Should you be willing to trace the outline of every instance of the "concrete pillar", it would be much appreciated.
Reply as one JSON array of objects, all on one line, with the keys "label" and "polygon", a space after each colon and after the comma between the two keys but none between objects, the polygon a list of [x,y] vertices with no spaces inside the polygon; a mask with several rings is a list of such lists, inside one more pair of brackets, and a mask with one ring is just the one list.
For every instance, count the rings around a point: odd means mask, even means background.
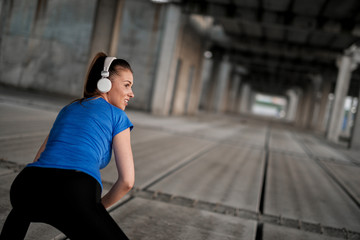
[{"label": "concrete pillar", "polygon": [[308,128],[310,124],[310,120],[312,115],[312,109],[313,105],[312,98],[312,90],[310,86],[308,86],[305,91],[303,97],[303,101],[301,105],[302,105],[302,110],[300,118],[299,126],[303,128]]},{"label": "concrete pillar", "polygon": [[187,61],[183,61],[182,69],[180,73],[179,78],[177,82],[173,105],[172,108],[172,115],[183,115],[185,112],[186,105],[186,101],[188,98],[190,94],[189,87],[189,85],[191,89],[191,82],[194,76],[193,77],[194,72],[193,67],[189,65]]},{"label": "concrete pillar", "polygon": [[249,102],[248,106],[248,110],[249,109],[252,114],[253,112],[253,108],[256,100],[256,96],[257,92],[251,91],[250,94]]},{"label": "concrete pillar", "polygon": [[325,129],[325,136],[326,136],[329,129],[330,121],[330,117],[333,109],[334,99],[334,95],[333,93],[329,93],[327,106],[326,107],[324,120],[323,124]]},{"label": "concrete pillar", "polygon": [[312,102],[310,110],[310,121],[308,125],[310,127],[315,130],[319,117],[321,101],[321,95],[320,88],[323,81],[323,77],[320,75],[313,75],[311,76],[312,84],[312,92],[311,94]]},{"label": "concrete pillar", "polygon": [[240,81],[238,86],[237,87],[235,101],[234,109],[234,113],[240,113],[241,97],[241,85],[243,76],[240,75]]},{"label": "concrete pillar", "polygon": [[242,97],[243,88],[244,84],[243,82],[243,78],[242,76],[241,82],[239,84],[237,92],[236,101],[236,113],[241,113],[242,111],[241,107]]},{"label": "concrete pillar", "polygon": [[181,32],[182,32],[181,37],[177,37],[180,43],[180,50],[178,55],[182,62],[182,65],[178,75],[178,79],[175,86],[171,114],[175,115],[194,114],[198,110],[201,82],[200,70],[204,53],[204,47],[203,40],[196,29],[190,24],[189,16],[184,15],[185,20]]},{"label": "concrete pillar", "polygon": [[222,112],[226,109],[224,109],[225,103],[225,99],[227,95],[226,91],[229,83],[229,76],[231,68],[231,64],[226,56],[222,61],[220,65],[220,68],[218,73],[217,80],[215,95],[214,101],[215,105],[215,111],[218,112]]},{"label": "concrete pillar", "polygon": [[325,132],[326,130],[326,124],[324,124],[325,120],[327,105],[328,105],[329,95],[331,88],[331,81],[323,81],[321,89],[320,105],[319,109],[318,116],[316,123],[314,126],[315,129],[320,132]]},{"label": "concrete pillar", "polygon": [[224,91],[224,95],[223,99],[222,108],[220,112],[229,112],[230,106],[230,101],[232,90],[231,92],[232,86],[232,73],[229,73],[227,85],[225,90]]},{"label": "concrete pillar", "polygon": [[248,83],[244,83],[246,84],[243,84],[241,92],[240,113],[248,113],[249,111],[249,103],[251,95],[251,88],[249,84]]},{"label": "concrete pillar", "polygon": [[205,99],[205,108],[207,111],[211,111],[215,110],[215,100],[217,84],[217,77],[219,73],[220,65],[219,61],[216,59],[213,60],[213,62],[210,77],[209,79],[207,91]]},{"label": "concrete pillar", "polygon": [[304,105],[304,101],[305,97],[304,96],[304,92],[303,90],[299,90],[298,97],[299,97],[297,111],[296,110],[295,122],[294,120],[295,126],[299,127],[301,126],[302,112],[303,114]]},{"label": "concrete pillar", "polygon": [[90,51],[90,61],[96,53],[100,51],[104,52],[111,56],[116,56],[117,46],[118,42],[121,23],[122,12],[125,0],[98,0],[94,25],[92,36]]},{"label": "concrete pillar", "polygon": [[316,94],[316,96],[314,98],[313,104],[312,117],[311,121],[309,125],[310,125],[311,129],[315,129],[315,128],[317,124],[320,108],[320,100],[321,96],[320,94]]},{"label": "concrete pillar", "polygon": [[213,66],[213,59],[205,58],[203,62],[201,73],[201,79],[202,85],[201,83],[202,88],[201,93],[200,106],[201,108],[206,109],[208,102],[208,95],[211,83],[212,70]]},{"label": "concrete pillar", "polygon": [[201,95],[203,87],[203,77],[202,79],[203,70],[202,72],[204,59],[203,57],[202,50],[198,55],[198,61],[197,66],[198,66],[195,70],[194,74],[194,78],[192,82],[193,83],[191,87],[191,93],[188,101],[187,108],[187,114],[190,115],[196,115],[199,109]]},{"label": "concrete pillar", "polygon": [[309,77],[311,81],[310,81],[304,90],[302,101],[300,105],[302,109],[301,110],[300,118],[297,122],[296,120],[296,125],[303,128],[310,128],[315,118],[317,119],[317,117],[320,105],[319,101],[316,101],[317,99],[318,90],[322,81],[322,77],[319,75],[313,75]]},{"label": "concrete pillar", "polygon": [[152,96],[152,104],[151,109],[153,114],[158,115],[168,115],[170,107],[173,91],[175,79],[177,63],[177,55],[180,48],[179,45],[181,44],[176,40],[181,39],[181,31],[180,33],[182,22],[181,15],[181,11],[180,7],[170,4],[166,6],[166,14],[164,22],[164,27],[162,39],[162,43],[159,52],[159,57],[156,72],[155,80],[155,84]]},{"label": "concrete pillar", "polygon": [[289,96],[288,109],[286,115],[286,119],[291,122],[295,120],[297,109],[298,107],[299,97],[295,90],[292,89],[287,91],[287,95]]},{"label": "concrete pillar", "polygon": [[355,98],[351,97],[346,101],[349,101],[349,105],[347,106],[346,107],[347,112],[346,117],[345,129],[343,129],[343,134],[345,137],[349,137],[350,135],[351,128],[353,124],[353,119],[352,121],[353,116],[352,109],[354,103],[354,99]]},{"label": "concrete pillar", "polygon": [[237,107],[239,88],[241,81],[241,75],[239,74],[233,74],[231,81],[231,89],[230,87],[228,110],[230,112],[236,113],[237,111]]},{"label": "concrete pillar", "polygon": [[338,138],[341,130],[341,126],[344,114],[343,113],[344,100],[347,94],[350,82],[351,74],[352,69],[353,65],[351,56],[344,55],[341,58],[339,66],[339,70],[336,85],[334,103],[332,112],[330,118],[330,122],[328,131],[327,135],[327,139],[334,142],[338,142]]},{"label": "concrete pillar", "polygon": [[[0,50],[2,50],[2,42],[4,38],[5,32],[5,26],[9,25],[8,24],[8,21],[10,21],[10,18],[12,6],[13,4],[11,0],[6,0],[4,1],[0,1],[0,33],[2,36],[0,39]],[[3,56],[3,53],[2,54]]]},{"label": "concrete pillar", "polygon": [[359,91],[359,96],[357,104],[357,108],[355,118],[353,124],[352,130],[349,147],[350,147],[350,149],[359,151],[360,149],[360,93]]}]

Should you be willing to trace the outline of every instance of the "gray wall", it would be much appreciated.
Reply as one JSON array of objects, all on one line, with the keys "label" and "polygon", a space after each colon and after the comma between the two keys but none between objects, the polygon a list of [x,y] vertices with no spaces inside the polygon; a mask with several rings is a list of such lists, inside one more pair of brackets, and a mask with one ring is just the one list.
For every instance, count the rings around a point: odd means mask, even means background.
[{"label": "gray wall", "polygon": [[180,39],[180,49],[178,59],[181,59],[181,65],[179,71],[178,81],[176,83],[173,99],[172,113],[175,115],[192,114],[196,114],[199,104],[199,98],[201,94],[202,85],[201,80],[201,73],[203,56],[204,46],[202,37],[197,32],[195,28],[185,18],[185,22]]},{"label": "gray wall", "polygon": [[[82,90],[89,61],[92,39],[100,36],[92,36],[96,18],[97,0],[79,0],[75,1],[69,0],[6,0],[0,2],[0,83],[18,87],[65,94],[78,97],[82,95]],[[156,67],[164,24],[163,22],[165,10],[164,5],[154,4],[147,0],[125,1],[122,11],[117,52],[116,56],[129,61],[134,71],[134,89],[135,97],[131,104],[132,108],[150,110]]]},{"label": "gray wall", "polygon": [[50,0],[46,1],[26,0],[6,0],[1,2],[1,22],[0,29],[1,33],[0,48],[0,82],[14,86],[67,94],[69,95],[80,96],[82,92],[83,82],[86,69],[93,22],[96,6],[96,0],[79,0],[75,1],[67,0]]},{"label": "gray wall", "polygon": [[130,1],[126,1],[124,6],[117,56],[119,58],[123,58],[129,61],[134,71],[134,86],[133,88],[135,97],[131,102],[131,107],[136,108],[140,108],[146,110],[150,110],[151,101],[151,97],[153,90],[156,66],[158,59],[159,47],[161,43],[161,39],[164,26],[163,19],[164,19],[165,9],[164,5],[151,3],[150,1],[138,0],[132,0]]}]

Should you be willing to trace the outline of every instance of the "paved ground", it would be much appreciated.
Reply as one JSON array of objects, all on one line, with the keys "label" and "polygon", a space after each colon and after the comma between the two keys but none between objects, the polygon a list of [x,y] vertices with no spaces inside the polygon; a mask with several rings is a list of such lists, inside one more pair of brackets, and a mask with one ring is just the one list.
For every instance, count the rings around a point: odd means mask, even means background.
[{"label": "paved ground", "polygon": [[[287,125],[250,118],[202,114],[196,117],[155,117],[143,112],[127,111],[135,126],[131,136],[136,170],[136,187],[119,204],[110,209],[111,215],[131,239],[250,239],[254,240],[301,239],[360,239],[360,165],[358,152],[345,149],[326,142],[320,137],[296,130]],[[50,128],[60,108],[71,100],[60,96],[48,96],[8,89],[0,88],[0,230],[11,207],[9,201],[9,189],[12,181],[20,169],[32,160],[37,150]],[[66,239],[61,233],[52,227],[39,223],[33,223],[25,239]],[[116,171],[113,160],[102,172],[105,192],[116,179]]]}]

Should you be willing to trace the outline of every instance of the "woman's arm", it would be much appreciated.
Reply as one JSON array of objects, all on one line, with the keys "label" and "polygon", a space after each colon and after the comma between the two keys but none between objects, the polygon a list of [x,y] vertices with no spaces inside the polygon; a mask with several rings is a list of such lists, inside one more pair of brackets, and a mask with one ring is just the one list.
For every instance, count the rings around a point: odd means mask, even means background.
[{"label": "woman's arm", "polygon": [[45,149],[48,139],[49,135],[48,135],[39,149],[33,161],[34,162],[36,162],[39,158],[41,154]]},{"label": "woman's arm", "polygon": [[131,190],[134,184],[135,178],[133,156],[131,147],[130,136],[130,127],[116,135],[113,139],[113,146],[118,174],[118,179],[107,194],[102,198],[102,203],[106,209],[107,208],[114,204],[122,198],[125,194]]}]

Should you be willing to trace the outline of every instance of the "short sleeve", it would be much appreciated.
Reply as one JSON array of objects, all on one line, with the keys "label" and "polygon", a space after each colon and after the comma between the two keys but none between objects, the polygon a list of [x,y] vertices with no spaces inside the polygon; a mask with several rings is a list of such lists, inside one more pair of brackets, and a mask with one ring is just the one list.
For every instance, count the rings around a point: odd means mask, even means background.
[{"label": "short sleeve", "polygon": [[133,128],[133,125],[128,117],[124,111],[120,109],[115,109],[115,111],[113,111],[114,115],[114,124],[113,135],[112,137],[116,136],[119,133],[123,131],[128,128],[130,128],[130,132]]}]

